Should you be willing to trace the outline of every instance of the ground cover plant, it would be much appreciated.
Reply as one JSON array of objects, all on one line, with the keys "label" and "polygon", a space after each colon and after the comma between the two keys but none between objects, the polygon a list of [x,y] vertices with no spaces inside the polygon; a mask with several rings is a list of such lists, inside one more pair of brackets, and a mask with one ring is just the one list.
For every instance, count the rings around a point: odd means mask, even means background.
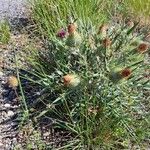
[{"label": "ground cover plant", "polygon": [[[24,67],[19,68],[18,59],[16,55],[17,74],[22,101],[21,102],[21,112],[18,117],[21,121],[19,128],[21,132],[25,133],[26,139],[26,145],[23,149],[90,149],[94,150],[97,149],[133,149],[134,146],[145,149],[146,140],[149,139],[150,133],[148,128],[149,124],[149,90],[150,86],[149,79],[149,42],[145,41],[149,36],[139,30],[138,21],[133,22],[131,19],[126,23],[114,19],[114,16],[122,13],[124,16],[128,16],[129,8],[133,10],[130,16],[135,15],[138,10],[143,11],[142,5],[136,8],[135,4],[140,4],[140,1],[130,3],[126,1],[122,1],[84,0],[80,1],[64,0],[52,1],[54,0],[34,0],[32,7],[32,17],[34,23],[33,30],[36,29],[32,36],[38,36],[42,42],[37,42],[36,46],[29,45],[25,49],[32,49],[27,58],[28,68]],[[42,133],[38,130],[44,123],[44,129],[53,129],[55,134],[49,133],[50,138],[46,142],[42,138]],[[39,50],[34,48],[39,45]],[[29,37],[32,39],[33,41],[34,37]]]},{"label": "ground cover plant", "polygon": [[148,58],[149,44],[141,40],[146,36],[142,34],[136,35],[136,28],[139,23],[131,23],[127,25],[118,25],[113,27],[105,24],[102,24],[98,29],[90,22],[86,25],[80,20],[75,20],[71,19],[69,23],[65,25],[62,30],[60,26],[60,31],[56,32],[52,39],[48,43],[46,40],[47,50],[45,51],[34,51],[28,61],[34,70],[29,71],[30,76],[22,76],[34,87],[39,87],[39,97],[29,102],[27,100],[28,108],[31,112],[30,117],[36,125],[44,118],[50,121],[54,129],[63,131],[70,134],[70,139],[67,139],[63,146],[57,149],[95,149],[130,148],[131,142],[142,148],[145,139],[149,137],[148,126],[148,108],[143,107],[143,102],[148,103],[149,77],[149,62],[147,62]]},{"label": "ground cover plant", "polygon": [[[6,142],[10,144],[11,149],[19,150],[22,149],[42,149],[64,150],[73,149],[86,150],[133,149],[149,149],[149,139],[150,135],[149,126],[149,115],[150,81],[149,83],[150,64],[149,60],[150,52],[150,36],[147,25],[142,28],[141,21],[149,20],[149,0],[84,0],[33,0],[31,3],[31,16],[28,18],[15,18],[10,20],[10,24],[6,21],[0,22],[0,48],[2,48],[2,60],[0,57],[0,73],[2,84],[2,93],[2,100],[1,104],[2,110],[2,116],[0,122],[3,126],[0,130],[6,129],[7,122],[10,126],[5,132],[8,138]],[[8,149],[8,144],[1,143],[1,134],[0,137],[0,147],[5,145]],[[14,68],[16,68],[16,75]]]}]

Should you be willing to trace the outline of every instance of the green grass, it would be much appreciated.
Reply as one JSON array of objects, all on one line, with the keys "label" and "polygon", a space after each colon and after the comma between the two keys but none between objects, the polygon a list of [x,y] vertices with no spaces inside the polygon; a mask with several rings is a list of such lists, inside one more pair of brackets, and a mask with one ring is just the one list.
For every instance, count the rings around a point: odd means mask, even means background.
[{"label": "green grass", "polygon": [[[52,35],[61,28],[64,28],[64,25],[73,20],[73,21],[77,19],[78,20],[82,19],[82,24],[78,23],[79,26],[83,26],[86,27],[89,22],[91,22],[97,27],[103,22],[108,22],[115,16],[123,15],[125,17],[137,18],[136,19],[137,22],[139,18],[143,20],[143,21],[149,17],[150,13],[150,1],[148,0],[130,0],[123,0],[120,4],[118,0],[75,0],[77,1],[69,0],[56,0],[58,1],[52,0],[33,0],[31,3],[32,15],[33,19],[36,23],[38,32],[44,38],[48,38],[50,39],[54,36]],[[118,21],[125,18],[118,18]]]},{"label": "green grass", "polygon": [[7,21],[0,21],[0,44],[7,44],[9,42],[10,36],[10,29],[9,25]]},{"label": "green grass", "polygon": [[128,8],[128,12],[129,10],[131,14],[132,12],[134,16],[139,16],[144,19],[148,18],[149,20],[150,12],[150,0],[125,0],[125,3]]},{"label": "green grass", "polygon": [[69,0],[56,0],[58,1],[52,0],[34,0],[32,4],[32,9],[33,17],[37,25],[40,32],[43,36],[47,36],[49,38],[59,29],[64,27],[64,23],[65,24],[72,21],[77,19],[78,20],[82,19],[82,22],[85,27],[89,22],[92,22],[95,26],[99,26],[102,22],[107,22],[109,19],[111,12],[112,9],[115,5],[114,0],[105,1],[103,0],[75,0],[77,1]]}]

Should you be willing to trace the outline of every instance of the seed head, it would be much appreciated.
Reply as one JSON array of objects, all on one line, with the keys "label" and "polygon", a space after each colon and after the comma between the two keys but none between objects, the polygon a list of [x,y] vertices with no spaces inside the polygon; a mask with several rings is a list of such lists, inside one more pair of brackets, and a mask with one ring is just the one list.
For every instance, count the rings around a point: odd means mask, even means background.
[{"label": "seed head", "polygon": [[8,82],[8,86],[12,88],[16,88],[18,85],[18,79],[14,76],[9,76],[8,79],[7,84]]},{"label": "seed head", "polygon": [[64,76],[63,75],[63,80],[64,86],[71,87],[76,87],[80,82],[80,80],[78,76],[74,74],[68,74]]},{"label": "seed head", "polygon": [[88,115],[95,114],[93,115],[97,115],[98,111],[100,111],[100,108],[98,106],[94,107],[92,106],[88,108]]}]

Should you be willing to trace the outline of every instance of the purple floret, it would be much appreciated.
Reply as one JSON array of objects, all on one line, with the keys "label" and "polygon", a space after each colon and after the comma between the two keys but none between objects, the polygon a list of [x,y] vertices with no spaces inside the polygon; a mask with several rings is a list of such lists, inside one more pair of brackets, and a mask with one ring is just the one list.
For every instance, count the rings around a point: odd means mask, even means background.
[{"label": "purple floret", "polygon": [[66,31],[63,29],[62,29],[57,33],[57,37],[64,38],[65,38],[66,34]]}]

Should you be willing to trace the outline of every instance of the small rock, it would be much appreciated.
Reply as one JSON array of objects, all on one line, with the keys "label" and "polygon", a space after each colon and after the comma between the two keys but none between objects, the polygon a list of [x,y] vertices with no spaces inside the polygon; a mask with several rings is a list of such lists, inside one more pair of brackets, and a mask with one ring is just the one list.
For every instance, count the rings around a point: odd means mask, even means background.
[{"label": "small rock", "polygon": [[3,84],[5,84],[5,81],[0,82]]},{"label": "small rock", "polygon": [[10,145],[12,144],[6,144],[5,147],[5,149],[10,149]]},{"label": "small rock", "polygon": [[6,108],[10,108],[11,106],[11,105],[7,103],[3,106]]},{"label": "small rock", "polygon": [[14,115],[14,112],[10,110],[7,112],[7,116],[10,117]]},{"label": "small rock", "polygon": [[38,96],[42,94],[40,92],[36,92],[36,96],[37,94]]},{"label": "small rock", "polygon": [[2,137],[0,135],[0,149],[2,149],[4,145],[2,141]]},{"label": "small rock", "polygon": [[3,75],[3,72],[1,70],[0,72],[0,77],[4,76]]},{"label": "small rock", "polygon": [[0,148],[1,150],[5,148],[2,146],[4,146],[2,142],[0,140]]}]

